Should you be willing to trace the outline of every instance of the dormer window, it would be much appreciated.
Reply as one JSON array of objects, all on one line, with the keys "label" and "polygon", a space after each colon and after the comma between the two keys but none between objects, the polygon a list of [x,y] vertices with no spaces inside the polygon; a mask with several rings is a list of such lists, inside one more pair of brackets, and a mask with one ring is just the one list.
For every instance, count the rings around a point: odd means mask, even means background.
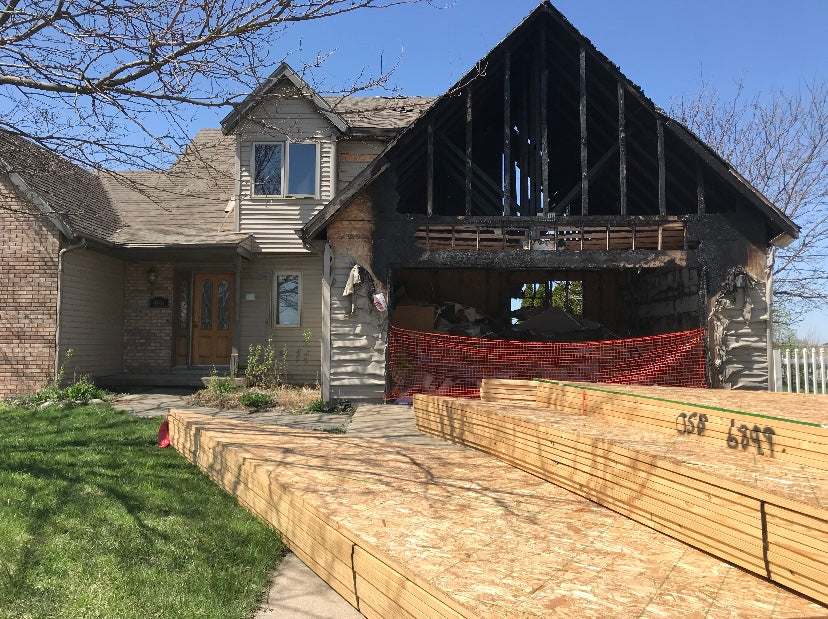
[{"label": "dormer window", "polygon": [[[253,172],[252,196],[289,197],[318,197],[318,187],[319,151],[317,143],[268,142],[254,144],[252,168]],[[283,191],[286,186],[287,192]]]}]

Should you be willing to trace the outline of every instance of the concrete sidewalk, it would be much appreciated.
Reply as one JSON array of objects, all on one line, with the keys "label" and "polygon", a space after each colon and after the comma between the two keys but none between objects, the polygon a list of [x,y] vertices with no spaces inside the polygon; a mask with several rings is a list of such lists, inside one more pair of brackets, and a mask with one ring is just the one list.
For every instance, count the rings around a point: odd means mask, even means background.
[{"label": "concrete sidewalk", "polygon": [[[314,430],[347,428],[347,434],[359,437],[381,438],[411,444],[435,446],[455,450],[466,449],[422,434],[417,430],[412,407],[407,405],[359,405],[351,419],[347,415],[318,413],[296,414],[269,411],[250,413],[245,411],[223,410],[188,405],[185,399],[193,390],[162,388],[123,396],[112,403],[116,409],[123,410],[140,417],[165,417],[169,408],[181,408],[222,418],[240,420],[263,425],[275,425]],[[253,619],[358,619],[364,617],[294,555],[289,553],[274,572],[266,596]]]}]

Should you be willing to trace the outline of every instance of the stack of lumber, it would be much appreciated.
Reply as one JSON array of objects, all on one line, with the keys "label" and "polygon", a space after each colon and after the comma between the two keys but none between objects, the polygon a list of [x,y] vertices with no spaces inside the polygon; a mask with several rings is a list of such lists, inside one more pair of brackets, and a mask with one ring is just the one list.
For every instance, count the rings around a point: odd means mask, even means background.
[{"label": "stack of lumber", "polygon": [[[567,412],[528,405],[416,395],[413,400],[418,428],[424,433],[485,451],[504,461],[718,557],[826,604],[828,599],[828,470],[746,454],[742,449],[728,449],[723,438],[716,449],[710,443],[691,440],[686,434],[647,431],[643,426],[623,423],[624,417],[616,419],[581,414],[581,400]],[[524,397],[518,384],[517,397]]]},{"label": "stack of lumber", "polygon": [[[726,449],[742,453],[745,458],[762,457],[828,471],[828,398],[816,395],[726,391],[722,390],[579,383],[485,379],[481,387],[481,400],[492,402],[536,404],[559,411],[600,417],[619,425],[683,436],[708,444],[715,449]],[[531,402],[533,389],[536,401]]]},{"label": "stack of lumber", "polygon": [[710,616],[779,618],[817,616],[826,612],[821,606],[750,575],[573,494],[481,453],[261,426],[172,410],[169,419],[172,445],[252,511],[281,531],[288,547],[369,618],[577,617]]}]

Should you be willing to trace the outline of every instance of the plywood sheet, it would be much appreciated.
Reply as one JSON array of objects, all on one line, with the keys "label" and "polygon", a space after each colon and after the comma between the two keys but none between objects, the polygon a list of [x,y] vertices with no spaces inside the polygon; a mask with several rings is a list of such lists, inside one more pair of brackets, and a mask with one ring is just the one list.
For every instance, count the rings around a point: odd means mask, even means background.
[{"label": "plywood sheet", "polygon": [[746,458],[744,453],[728,449],[716,450],[710,444],[694,442],[683,435],[659,433],[607,422],[604,418],[531,406],[416,395],[414,403],[418,427],[424,432],[486,451],[510,463],[695,546],[828,603],[828,591],[823,574],[828,573],[828,471],[760,458]]},{"label": "plywood sheet", "polygon": [[[170,417],[173,445],[262,518],[279,522],[297,523],[296,530],[310,532],[286,541],[308,558],[323,578],[344,568],[351,571],[350,589],[360,610],[369,617],[607,617],[808,617],[827,613],[824,608],[549,483],[482,454],[253,425],[172,410]],[[328,536],[315,539],[312,530]],[[323,539],[346,540],[328,544]]]}]

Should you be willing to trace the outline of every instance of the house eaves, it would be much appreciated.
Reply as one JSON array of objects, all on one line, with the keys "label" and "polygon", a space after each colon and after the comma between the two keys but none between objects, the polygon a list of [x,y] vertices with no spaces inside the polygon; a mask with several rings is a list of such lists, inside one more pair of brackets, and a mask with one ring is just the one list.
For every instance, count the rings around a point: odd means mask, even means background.
[{"label": "house eaves", "polygon": [[67,219],[51,207],[48,201],[44,199],[41,195],[29,186],[20,174],[13,172],[7,163],[0,159],[0,167],[7,174],[10,181],[31,203],[35,205],[52,224],[70,241],[78,240],[78,236]]},{"label": "house eaves", "polygon": [[222,132],[227,135],[234,131],[243,120],[249,115],[251,111],[271,94],[282,80],[288,80],[306,97],[312,102],[322,116],[341,132],[344,133],[348,131],[349,127],[345,120],[331,108],[329,104],[312,88],[287,64],[282,62],[276,70],[249,95],[234,108],[221,122]]},{"label": "house eaves", "polygon": [[656,117],[662,119],[667,128],[720,174],[721,178],[746,198],[774,225],[776,234],[772,235],[772,244],[783,247],[794,241],[799,235],[800,228],[736,171],[734,167],[688,129],[659,108],[646,96],[641,88],[625,76],[618,67],[601,52],[561,13],[548,0],[544,0],[452,87],[444,94],[434,101],[427,111],[408,126],[378,155],[376,159],[335,196],[333,200],[314,216],[301,230],[300,236],[306,244],[313,240],[336,214],[352,197],[372,183],[389,165],[387,154],[423,123],[428,123],[439,110],[440,104],[479,76],[479,66],[488,66],[490,60],[499,54],[535,22],[547,15],[569,30],[582,45],[587,54],[625,86],[629,93]]}]

